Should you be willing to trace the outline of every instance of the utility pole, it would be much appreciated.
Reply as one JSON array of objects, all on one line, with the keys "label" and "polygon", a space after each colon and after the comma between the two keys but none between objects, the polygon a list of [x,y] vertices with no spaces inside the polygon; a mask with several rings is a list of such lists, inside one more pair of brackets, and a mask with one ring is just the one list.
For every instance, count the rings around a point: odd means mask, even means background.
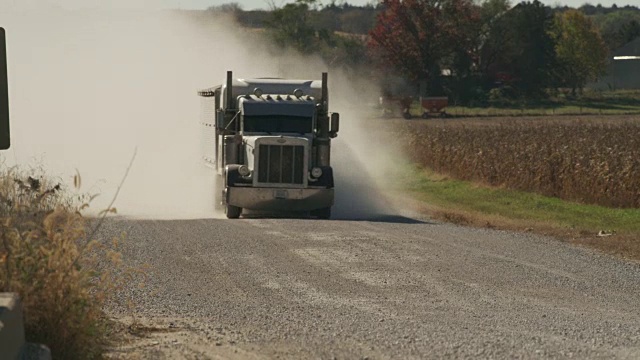
[{"label": "utility pole", "polygon": [[8,81],[8,74],[6,44],[6,37],[4,28],[0,27],[0,150],[7,150],[10,146],[9,110]]}]

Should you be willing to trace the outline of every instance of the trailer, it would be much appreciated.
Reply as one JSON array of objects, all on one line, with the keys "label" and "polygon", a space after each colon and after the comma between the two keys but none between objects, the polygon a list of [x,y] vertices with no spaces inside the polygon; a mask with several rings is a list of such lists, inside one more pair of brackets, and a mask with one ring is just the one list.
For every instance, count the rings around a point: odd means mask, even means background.
[{"label": "trailer", "polygon": [[425,120],[431,116],[447,117],[446,109],[448,105],[448,97],[421,97],[420,100],[422,110],[423,110],[422,116]]}]

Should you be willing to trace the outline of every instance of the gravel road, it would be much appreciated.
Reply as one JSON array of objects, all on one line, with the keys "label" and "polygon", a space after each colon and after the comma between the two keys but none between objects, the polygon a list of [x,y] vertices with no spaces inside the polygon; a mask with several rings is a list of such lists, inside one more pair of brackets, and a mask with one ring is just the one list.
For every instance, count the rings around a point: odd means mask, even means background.
[{"label": "gravel road", "polygon": [[[144,289],[132,284],[124,296],[135,300],[136,329],[109,354],[113,358],[234,358],[251,359],[274,358],[362,359],[415,358],[640,358],[640,265],[539,236],[456,226],[396,216],[353,220],[268,219],[157,221],[112,220],[101,230],[104,237],[128,233],[122,255],[132,265],[149,264],[148,277]],[[131,323],[131,312],[114,307],[110,313],[123,324]]]}]

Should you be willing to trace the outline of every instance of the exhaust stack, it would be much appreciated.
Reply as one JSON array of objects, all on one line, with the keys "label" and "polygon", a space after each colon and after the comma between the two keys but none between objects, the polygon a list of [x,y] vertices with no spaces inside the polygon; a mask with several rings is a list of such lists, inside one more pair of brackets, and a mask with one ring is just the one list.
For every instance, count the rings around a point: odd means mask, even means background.
[{"label": "exhaust stack", "polygon": [[234,109],[235,105],[234,103],[233,92],[233,76],[232,71],[227,71],[226,92],[226,99],[227,101],[226,105],[226,109],[229,110]]},{"label": "exhaust stack", "polygon": [[324,113],[327,114],[329,109],[328,102],[329,101],[328,96],[328,73],[323,71],[322,76],[322,101]]},{"label": "exhaust stack", "polygon": [[329,134],[328,97],[328,74],[324,71],[322,74],[322,87],[321,110],[320,108],[317,115],[318,127],[318,137],[314,140],[317,148],[316,163],[320,166],[330,166],[330,139]]}]

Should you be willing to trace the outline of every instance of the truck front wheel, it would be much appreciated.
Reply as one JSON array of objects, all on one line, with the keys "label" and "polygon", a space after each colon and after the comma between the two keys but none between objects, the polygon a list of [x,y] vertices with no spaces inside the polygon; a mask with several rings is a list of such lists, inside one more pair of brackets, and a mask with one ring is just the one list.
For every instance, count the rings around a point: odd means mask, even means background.
[{"label": "truck front wheel", "polygon": [[323,208],[311,211],[311,216],[316,217],[319,219],[329,219],[331,216],[331,207],[325,207],[327,208]]},{"label": "truck front wheel", "polygon": [[242,210],[242,208],[230,205],[226,205],[226,217],[229,219],[236,219],[240,217]]}]

